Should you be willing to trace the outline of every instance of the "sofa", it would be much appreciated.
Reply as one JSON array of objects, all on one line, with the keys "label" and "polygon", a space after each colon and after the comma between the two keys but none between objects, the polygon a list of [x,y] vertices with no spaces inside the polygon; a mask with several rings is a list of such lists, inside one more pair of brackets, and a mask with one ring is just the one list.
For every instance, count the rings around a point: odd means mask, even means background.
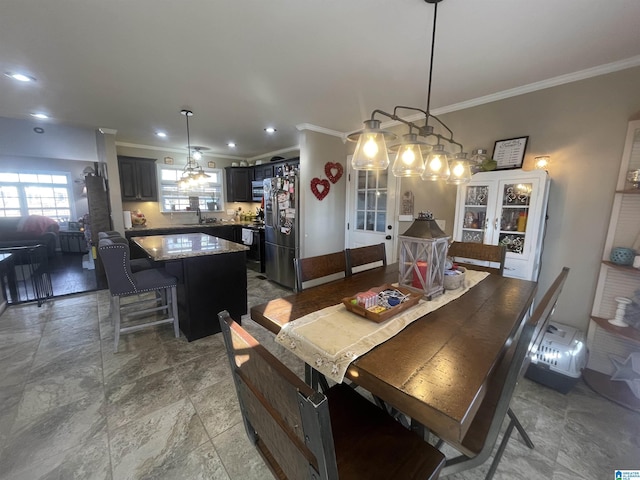
[{"label": "sofa", "polygon": [[57,236],[59,229],[59,224],[54,220],[48,217],[36,215],[31,215],[27,217],[16,217],[0,218],[0,249],[2,249],[25,246],[32,246],[40,244],[47,246],[47,255],[51,257],[55,255],[57,243]]}]

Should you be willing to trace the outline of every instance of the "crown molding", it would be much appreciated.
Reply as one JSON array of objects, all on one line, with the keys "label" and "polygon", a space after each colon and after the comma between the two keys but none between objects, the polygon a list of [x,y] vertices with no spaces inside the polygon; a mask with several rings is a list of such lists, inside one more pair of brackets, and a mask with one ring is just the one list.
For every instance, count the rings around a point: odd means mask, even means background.
[{"label": "crown molding", "polygon": [[295,126],[298,131],[308,130],[312,131],[342,138],[346,135],[342,132],[322,127],[308,123],[303,123]]},{"label": "crown molding", "polygon": [[[123,147],[144,149],[149,150],[153,150],[172,153],[184,154],[186,159],[186,149],[178,149],[167,147],[162,147],[129,143],[116,141],[115,144],[117,146]],[[201,152],[203,157],[210,157],[234,160],[248,160],[243,157],[212,153],[213,152]]]},{"label": "crown molding", "polygon": [[269,157],[289,152],[300,149],[299,145],[295,145],[288,148],[280,149],[275,151],[269,152],[262,154],[253,157],[247,158],[247,161],[252,161],[260,159],[264,159],[265,157]]},{"label": "crown molding", "polygon": [[[607,74],[626,69],[640,66],[640,55],[622,60],[559,76],[507,90],[431,110],[431,114],[437,116],[448,113],[478,106],[513,97],[553,87]],[[380,124],[384,130],[401,124],[401,122],[391,120]],[[421,114],[414,114],[403,119],[407,121],[417,121],[425,117]],[[358,130],[345,133],[346,136]]]}]

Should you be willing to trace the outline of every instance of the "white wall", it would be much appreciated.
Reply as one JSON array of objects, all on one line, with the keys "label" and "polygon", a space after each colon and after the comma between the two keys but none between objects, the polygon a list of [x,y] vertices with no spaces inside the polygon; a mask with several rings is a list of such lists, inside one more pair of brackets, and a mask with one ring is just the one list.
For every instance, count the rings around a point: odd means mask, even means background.
[{"label": "white wall", "polygon": [[[77,160],[93,162],[98,162],[98,157],[94,129],[86,129],[61,125],[50,122],[11,119],[0,117],[0,154],[10,156],[24,156],[54,159]],[[34,132],[34,128],[44,128],[44,133],[39,134]]]},{"label": "white wall", "polygon": [[326,162],[341,163],[346,173],[346,147],[341,139],[323,134],[303,129],[300,134],[300,173],[301,207],[300,228],[301,246],[300,257],[308,257],[343,250],[344,246],[346,187],[346,180],[344,175],[336,184],[330,184],[330,191],[320,202],[311,191],[310,186],[312,178],[327,179],[324,170]]}]

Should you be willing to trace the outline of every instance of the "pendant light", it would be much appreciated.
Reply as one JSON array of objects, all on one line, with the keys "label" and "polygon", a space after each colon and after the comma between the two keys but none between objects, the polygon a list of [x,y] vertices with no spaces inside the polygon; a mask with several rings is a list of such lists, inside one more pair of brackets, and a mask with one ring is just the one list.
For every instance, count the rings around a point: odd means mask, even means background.
[{"label": "pendant light", "polygon": [[436,181],[439,180],[446,180],[449,176],[449,163],[448,161],[449,153],[444,150],[444,145],[440,144],[437,144],[433,146],[432,150],[427,157],[425,163],[425,167],[421,177],[424,180]]},{"label": "pendant light", "polygon": [[[178,188],[185,190],[192,190],[201,186],[209,180],[210,176],[204,172],[202,168],[192,156],[192,152],[190,142],[189,117],[193,116],[193,112],[189,110],[181,110],[180,114],[185,115],[187,127],[187,135],[188,149],[187,162],[182,172],[181,177],[178,181]],[[198,149],[197,153],[201,155]]]},{"label": "pendant light", "polygon": [[[463,153],[463,145],[454,140],[453,133],[440,119],[430,113],[432,79],[438,4],[444,0],[422,0],[434,6],[433,25],[432,32],[426,110],[414,107],[400,106],[395,106],[392,114],[378,109],[373,111],[370,119],[364,121],[364,129],[347,136],[348,140],[357,142],[352,159],[352,168],[356,170],[380,170],[386,168],[389,163],[386,142],[395,137],[393,133],[381,129],[381,121],[375,118],[376,115],[382,115],[409,127],[409,134],[403,135],[403,140],[400,144],[392,170],[393,174],[398,177],[419,176],[425,180],[434,180],[447,179],[449,175],[449,167],[447,153],[442,142],[446,143],[450,146],[456,146]],[[404,119],[398,115],[398,110],[410,110],[421,112],[424,116],[424,124],[420,125]],[[436,142],[422,167],[418,166],[416,162],[427,150],[417,137],[435,138]],[[467,162],[465,153],[457,158],[456,171],[462,169],[469,172],[468,163],[466,169],[461,167],[462,162]],[[445,133],[435,133],[434,125],[430,125],[431,120],[440,128]],[[460,181],[456,179],[452,183]]]},{"label": "pendant light", "polygon": [[423,152],[428,152],[432,147],[426,143],[417,139],[417,134],[411,132],[404,135],[401,143],[390,148],[397,151],[395,159],[392,169],[392,173],[397,177],[410,177],[421,176],[425,168],[424,163]]},{"label": "pendant light", "polygon": [[364,129],[349,136],[350,141],[357,138],[357,144],[352,159],[352,167],[356,170],[383,170],[387,168],[389,164],[389,160],[386,142],[388,140],[394,140],[397,136],[391,132],[380,129],[381,124],[379,120],[372,119],[364,122]]},{"label": "pendant light", "polygon": [[458,153],[450,163],[449,166],[450,173],[447,179],[447,183],[457,185],[469,183],[471,179],[471,174],[469,162],[466,157],[467,153]]}]

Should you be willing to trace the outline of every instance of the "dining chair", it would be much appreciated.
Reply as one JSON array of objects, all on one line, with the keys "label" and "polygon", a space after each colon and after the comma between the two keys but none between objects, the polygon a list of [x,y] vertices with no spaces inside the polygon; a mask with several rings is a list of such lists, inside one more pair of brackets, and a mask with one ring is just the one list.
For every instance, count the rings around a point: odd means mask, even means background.
[{"label": "dining chair", "polygon": [[[381,243],[379,244],[354,248],[348,248],[345,250],[347,266],[347,276],[350,276],[354,273],[376,267],[387,266],[385,244]],[[355,267],[357,270],[353,271]]]},{"label": "dining chair", "polygon": [[[133,273],[130,264],[129,247],[127,243],[114,242],[109,239],[100,239],[98,249],[99,255],[103,264],[111,297],[110,308],[110,313],[114,327],[114,350],[117,354],[120,334],[136,331],[144,328],[167,323],[173,323],[175,336],[179,337],[178,307],[177,298],[177,279],[160,269],[148,269]],[[122,322],[136,316],[144,316],[155,312],[166,312],[167,318],[137,323],[123,327]],[[138,296],[137,301],[121,305],[121,297]],[[157,293],[154,298],[142,294],[149,292]],[[131,311],[131,307],[137,307],[142,305],[146,308]]]},{"label": "dining chair", "polygon": [[[503,275],[506,252],[506,246],[502,245],[492,245],[470,242],[453,242],[449,247],[447,255],[453,258],[456,263],[462,266],[470,267],[475,270],[480,270]],[[478,265],[472,261],[477,260],[485,262],[491,262],[491,265]]]},{"label": "dining chair", "polygon": [[218,314],[247,435],[262,456],[276,478],[296,480],[305,479],[344,480],[437,479],[445,458],[440,451],[403,427],[380,409],[345,384],[337,384],[322,394],[314,390],[300,379],[230,317],[226,310]]},{"label": "dining chair", "polygon": [[294,258],[295,275],[296,279],[295,283],[296,291],[299,292],[305,288],[304,283],[316,280],[313,284],[316,285],[340,278],[343,278],[346,274],[346,265],[345,252],[341,251],[327,254],[304,258]]},{"label": "dining chair", "polygon": [[[519,432],[524,442],[531,449],[535,448],[533,443],[509,405],[515,388],[529,365],[530,357],[540,346],[570,269],[564,267],[535,309],[532,315],[524,324],[517,340],[505,354],[489,381],[486,394],[475,417],[462,441],[458,443],[446,441],[461,454],[447,460],[442,472],[444,476],[480,466],[489,459],[496,443],[505,417],[509,417],[509,422],[496,452],[485,479],[492,479],[497,468],[514,428]],[[439,441],[436,446],[441,447],[443,442]]]}]

